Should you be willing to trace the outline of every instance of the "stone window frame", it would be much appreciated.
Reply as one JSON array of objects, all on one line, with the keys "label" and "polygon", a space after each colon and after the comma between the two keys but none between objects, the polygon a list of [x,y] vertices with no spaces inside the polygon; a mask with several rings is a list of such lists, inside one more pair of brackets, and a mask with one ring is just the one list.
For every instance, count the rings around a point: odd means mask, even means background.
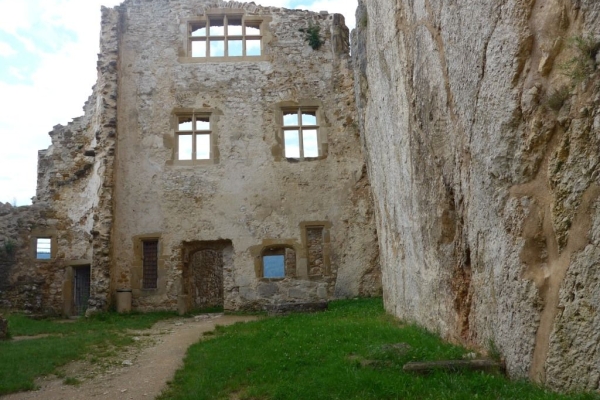
[{"label": "stone window frame", "polygon": [[[173,137],[173,149],[172,158],[168,164],[181,166],[204,165],[211,165],[219,163],[218,136],[218,132],[217,123],[220,115],[215,109],[201,108],[178,108],[173,110],[171,120],[171,129]],[[209,135],[210,147],[210,155],[208,159],[196,159],[194,150],[192,160],[179,160],[179,135],[189,135],[193,136],[192,146],[195,151],[196,135],[203,134]],[[196,116],[208,117],[209,121],[209,130],[179,131],[179,124],[180,118],[192,116],[195,120]]]},{"label": "stone window frame", "polygon": [[[32,232],[31,246],[33,250],[33,254],[32,255],[35,262],[50,262],[55,260],[57,253],[57,240],[56,233],[53,231],[42,230]],[[37,257],[37,243],[38,239],[50,239],[50,258],[46,259]]]},{"label": "stone window frame", "polygon": [[[302,269],[300,265],[302,262],[301,255],[303,254],[303,250],[300,244],[295,239],[263,239],[262,244],[252,246],[248,249],[254,261],[255,277],[261,281],[281,281],[285,279],[297,279],[302,277],[300,276]],[[263,262],[263,256],[265,252],[281,248],[293,250],[295,254],[294,260],[295,266],[294,268],[286,268],[284,277],[272,278],[268,278],[264,277]]]},{"label": "stone window frame", "polygon": [[[180,31],[185,32],[183,42],[183,47],[180,52],[180,56],[178,60],[183,63],[237,62],[240,61],[269,61],[270,57],[265,54],[266,44],[271,41],[271,35],[268,29],[269,22],[273,19],[269,16],[247,14],[246,10],[242,9],[222,9],[219,8],[206,10],[205,15],[189,18],[184,20]],[[208,43],[210,37],[208,29],[210,25],[210,20],[215,20],[220,18],[224,21],[224,36],[214,36],[214,39],[224,41],[224,56],[212,57],[208,54],[204,57],[192,57],[192,42],[199,41],[205,41]],[[243,56],[227,56],[227,42],[228,38],[242,39],[243,43]],[[257,56],[245,55],[246,51],[246,37],[253,39],[260,38],[261,44],[261,54]],[[228,35],[226,25],[230,19],[237,19],[241,21],[242,27],[242,35]],[[202,37],[191,35],[193,26],[200,24],[205,24],[207,28],[206,36]],[[260,35],[246,35],[245,27],[247,23],[259,26],[260,31]],[[208,44],[207,49],[207,53],[210,53]]]},{"label": "stone window frame", "polygon": [[[133,262],[130,271],[130,281],[132,292],[134,298],[146,296],[152,296],[166,293],[166,275],[165,266],[164,243],[162,239],[161,233],[150,233],[133,237]],[[143,241],[158,241],[157,252],[157,288],[144,288],[143,281]]]},{"label": "stone window frame", "polygon": [[[318,279],[324,276],[331,275],[331,222],[327,221],[307,221],[299,223],[301,231],[303,248],[305,252],[307,273],[309,277]],[[322,244],[323,248],[323,259],[322,274],[310,274],[309,255],[310,245],[309,247],[308,232],[309,228],[322,228],[323,240]]]},{"label": "stone window frame", "polygon": [[[141,240],[142,248],[142,290],[154,290],[158,289],[158,264],[159,256],[160,242],[158,238],[146,238]],[[156,245],[156,251],[154,263],[156,265],[147,265],[146,260],[146,245],[151,243]],[[153,269],[152,274],[148,274],[152,279],[152,284],[149,284],[146,276],[147,274],[147,270],[150,266]]]},{"label": "stone window frame", "polygon": [[[292,245],[281,243],[277,243],[279,244],[274,244],[263,247],[260,254],[260,278],[267,281],[279,281],[288,278],[292,278],[296,276],[297,258],[297,250]],[[264,257],[270,255],[276,255],[279,251],[284,258],[284,275],[280,277],[265,277],[264,270]],[[294,268],[289,267],[287,262],[286,255],[286,248],[294,251],[295,260],[294,261]]]},{"label": "stone window frame", "polygon": [[[325,118],[323,104],[317,100],[301,100],[299,101],[289,101],[278,103],[275,110],[277,127],[277,135],[276,140],[278,144],[272,151],[276,161],[280,161],[284,160],[289,162],[308,161],[317,161],[327,158],[328,152],[328,125]],[[316,119],[316,125],[310,125],[309,128],[316,128],[317,134],[318,157],[303,157],[303,149],[300,149],[300,158],[292,157],[286,157],[285,152],[285,130],[295,130],[295,128],[302,128],[300,120],[298,126],[284,125],[284,115],[292,111],[302,112],[302,110],[315,113]],[[302,135],[299,130],[299,137]]]}]

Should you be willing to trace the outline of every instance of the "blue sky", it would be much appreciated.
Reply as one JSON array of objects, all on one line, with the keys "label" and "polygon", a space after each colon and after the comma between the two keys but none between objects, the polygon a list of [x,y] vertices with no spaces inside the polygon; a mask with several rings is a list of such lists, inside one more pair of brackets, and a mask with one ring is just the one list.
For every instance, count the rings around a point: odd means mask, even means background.
[{"label": "blue sky", "polygon": [[[100,22],[100,5],[111,7],[119,4],[121,0],[0,0],[0,139],[0,202],[14,202],[18,205],[30,204],[35,193],[37,169],[37,150],[46,149],[50,144],[49,131],[57,124],[66,124],[83,113],[82,108],[95,82]],[[354,15],[357,5],[357,0],[254,0],[257,4],[318,11],[325,10],[344,14],[348,27],[354,28]]]}]

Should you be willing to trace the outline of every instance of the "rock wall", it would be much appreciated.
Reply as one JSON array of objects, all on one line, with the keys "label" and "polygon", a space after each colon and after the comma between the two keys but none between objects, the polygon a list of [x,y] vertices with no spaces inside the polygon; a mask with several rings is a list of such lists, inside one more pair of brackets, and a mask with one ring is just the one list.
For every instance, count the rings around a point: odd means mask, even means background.
[{"label": "rock wall", "polygon": [[359,2],[353,48],[360,127],[375,199],[386,310],[402,318],[412,320],[451,339],[480,348],[498,347],[506,360],[509,373],[515,377],[528,377],[558,389],[598,389],[600,376],[600,284],[600,125],[597,33],[600,25],[600,3],[593,1],[452,0],[447,2],[371,0]]}]

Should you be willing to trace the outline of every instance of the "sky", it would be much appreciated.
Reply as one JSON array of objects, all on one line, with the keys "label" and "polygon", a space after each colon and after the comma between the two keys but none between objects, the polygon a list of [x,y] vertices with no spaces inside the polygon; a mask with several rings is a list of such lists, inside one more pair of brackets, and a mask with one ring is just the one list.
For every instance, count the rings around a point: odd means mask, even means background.
[{"label": "sky", "polygon": [[[0,201],[18,205],[31,204],[31,199],[35,194],[37,174],[37,151],[48,148],[51,142],[48,134],[56,124],[65,125],[73,119],[82,115],[84,103],[90,95],[96,79],[96,64],[99,48],[100,6],[115,7],[122,0],[0,0]],[[254,0],[260,5],[334,12],[343,14],[350,29],[354,28],[357,0]]]}]

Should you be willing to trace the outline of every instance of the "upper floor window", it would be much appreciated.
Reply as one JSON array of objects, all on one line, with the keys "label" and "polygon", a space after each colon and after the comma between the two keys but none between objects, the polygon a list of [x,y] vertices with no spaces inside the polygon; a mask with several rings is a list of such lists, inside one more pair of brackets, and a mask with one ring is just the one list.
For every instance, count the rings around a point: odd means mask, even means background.
[{"label": "upper floor window", "polygon": [[262,43],[261,20],[257,20],[248,18],[243,15],[210,15],[198,21],[192,21],[188,23],[188,56],[194,58],[239,57],[259,57],[263,54]]},{"label": "upper floor window", "polygon": [[319,127],[317,119],[317,109],[313,107],[308,108],[302,107],[283,109],[283,122],[282,127],[283,131],[284,153],[286,158],[295,158],[299,159],[312,158],[316,158],[320,156],[319,148],[318,131]]},{"label": "upper floor window", "polygon": [[176,143],[176,160],[187,160],[191,161],[198,160],[208,160],[212,158],[211,129],[210,114],[206,113],[192,113],[190,114],[181,114],[177,115]]}]

